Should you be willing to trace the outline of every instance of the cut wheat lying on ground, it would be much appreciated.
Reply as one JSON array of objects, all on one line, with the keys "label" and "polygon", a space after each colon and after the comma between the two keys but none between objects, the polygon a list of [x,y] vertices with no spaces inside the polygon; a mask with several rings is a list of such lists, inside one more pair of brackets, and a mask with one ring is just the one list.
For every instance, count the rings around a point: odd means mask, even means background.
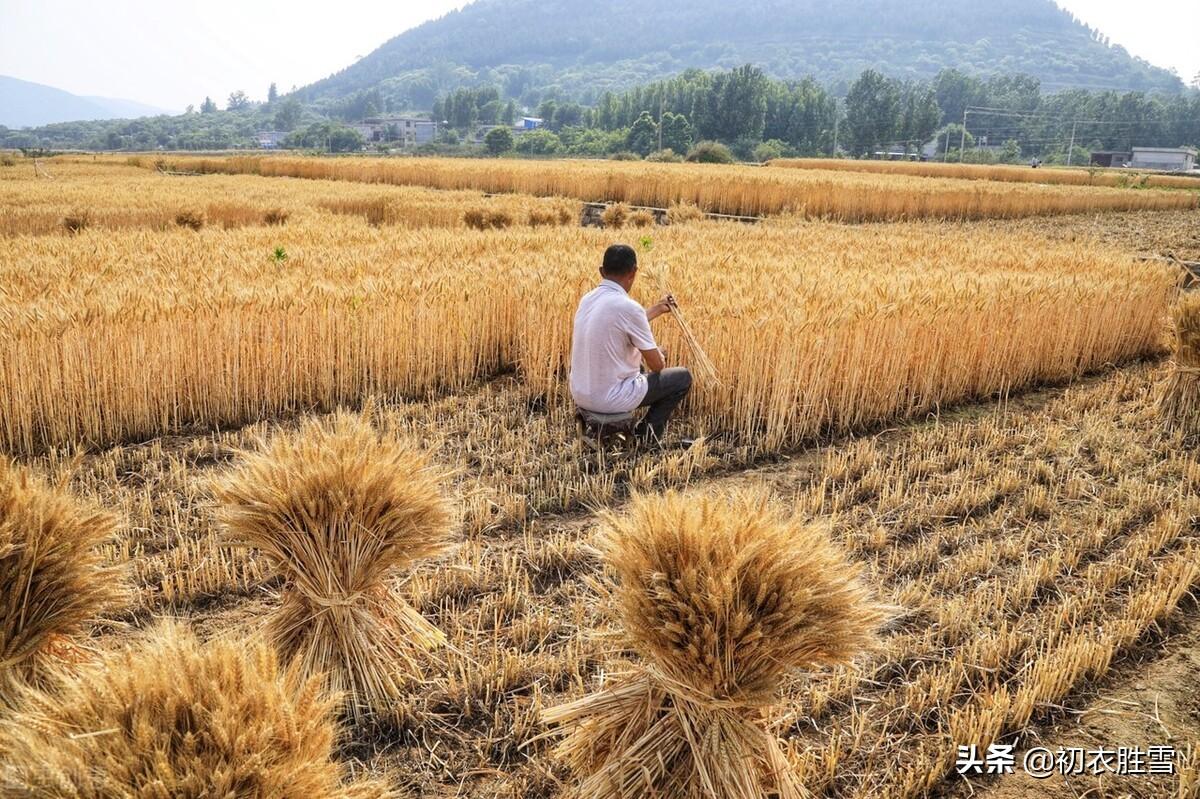
[{"label": "cut wheat lying on ground", "polygon": [[[375,228],[359,220],[229,230],[84,231],[73,236],[0,238],[0,405],[0,448],[21,453],[79,442],[95,444],[152,436],[190,425],[238,424],[292,412],[359,402],[368,394],[415,396],[455,389],[516,366],[530,394],[559,401],[568,358],[571,304],[595,280],[596,257],[610,241],[606,232],[571,228],[474,232]],[[757,226],[704,223],[665,228],[643,241],[643,294],[666,285],[682,299],[722,382],[697,387],[690,414],[709,430],[769,451],[795,445],[825,430],[847,430],[1034,383],[1070,379],[1096,367],[1164,351],[1162,322],[1179,275],[1170,265],[1139,263],[1117,252],[1088,245],[1053,245],[1022,235],[974,236],[938,225],[865,227],[783,222]],[[690,358],[677,326],[659,323],[666,348],[685,363]]]},{"label": "cut wheat lying on ground", "polygon": [[330,224],[330,214],[362,219],[371,224],[405,228],[473,226],[472,215],[479,215],[492,227],[578,225],[582,206],[576,201],[505,194],[486,198],[480,191],[445,191],[409,186],[371,186],[355,183],[263,178],[245,175],[170,176],[109,159],[94,161],[59,157],[48,161],[46,168],[53,171],[53,179],[38,179],[31,170],[0,172],[0,235],[74,234],[90,228],[166,230],[174,228],[281,226],[289,223]]},{"label": "cut wheat lying on ground", "polygon": [[586,201],[614,201],[664,208],[676,203],[691,203],[709,212],[757,216],[785,213],[848,222],[899,220],[1005,218],[1102,210],[1175,209],[1200,207],[1200,193],[1168,191],[1133,191],[1113,188],[994,184],[893,175],[863,175],[844,172],[755,168],[748,166],[688,165],[585,161],[534,162],[510,160],[318,158],[256,157],[178,158],[180,166],[189,170],[313,178],[552,196],[566,196]]},{"label": "cut wheat lying on ground", "polygon": [[[859,566],[877,598],[895,607],[880,644],[866,659],[786,680],[766,719],[796,780],[818,797],[919,797],[953,782],[956,744],[1031,743],[1031,727],[1066,710],[1132,650],[1154,644],[1196,606],[1185,596],[1200,583],[1200,461],[1178,433],[1163,433],[1152,398],[1166,368],[1138,366],[1032,403],[902,428],[872,439],[843,442],[793,462],[709,480],[685,470],[661,479],[714,497],[731,485],[765,487],[806,520],[819,520]],[[602,528],[592,516],[539,519],[528,528],[468,526],[452,553],[391,579],[392,589],[447,636],[445,655],[400,692],[392,723],[381,728],[348,724],[338,754],[351,771],[372,773],[411,796],[546,797],[570,795],[574,781],[541,720],[544,711],[611,685],[611,673],[639,663],[639,656],[617,644],[615,610],[586,578],[604,579],[596,553]],[[155,586],[160,574],[139,564],[155,560],[183,580],[215,569],[211,550],[189,546],[194,537],[221,536],[207,484],[224,475],[257,434],[290,433],[296,426],[271,424],[258,430],[119,448],[80,459],[40,457],[29,464],[72,491],[114,509],[124,520],[117,543],[104,549],[115,563],[133,570],[134,593],[124,617],[136,628],[91,638],[94,647],[156,651],[158,633],[144,632],[154,611],[182,617],[222,651],[283,606],[269,572],[252,550],[221,550],[234,576],[166,598]],[[369,416],[373,426],[436,438],[447,414],[462,415],[463,432],[448,431],[437,458],[463,475],[453,500],[465,508],[480,486],[511,483],[519,495],[541,480],[557,481],[571,442],[540,440],[525,454],[525,477],[489,460],[509,447],[501,431],[466,433],[481,408],[442,401],[374,407]],[[1177,779],[1165,775],[1139,787],[1168,795]],[[1185,746],[1188,732],[1173,728],[1162,742]],[[543,425],[543,413],[525,410],[526,426]],[[21,767],[38,769],[37,761],[22,755]],[[511,404],[524,404],[514,385]]]},{"label": "cut wheat lying on ground", "polygon": [[1074,186],[1088,186],[1143,189],[1151,188],[1192,189],[1200,191],[1200,177],[1194,177],[1127,170],[1040,167],[1036,169],[1027,166],[966,164],[931,162],[885,161],[814,158],[781,158],[767,162],[770,167],[925,177]]}]

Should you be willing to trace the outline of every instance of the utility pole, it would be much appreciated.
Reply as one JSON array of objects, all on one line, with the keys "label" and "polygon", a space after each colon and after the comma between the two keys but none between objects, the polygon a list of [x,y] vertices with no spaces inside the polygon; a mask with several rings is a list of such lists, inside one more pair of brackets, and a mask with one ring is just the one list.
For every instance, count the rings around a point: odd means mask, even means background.
[{"label": "utility pole", "polygon": [[965,152],[965,138],[967,130],[967,119],[969,111],[967,108],[964,108],[962,127],[962,133],[960,141],[960,157],[959,161],[961,164],[964,160]]},{"label": "utility pole", "polygon": [[836,158],[838,151],[838,135],[839,131],[840,109],[839,101],[835,99],[835,118],[833,144],[832,157]]},{"label": "utility pole", "polygon": [[1066,165],[1070,167],[1072,163],[1073,151],[1076,134],[1076,128],[1079,120],[1074,120],[1073,123],[1068,152],[1068,156]]},{"label": "utility pole", "polygon": [[947,127],[945,138],[943,157],[943,162],[947,162],[948,158],[949,146],[950,130],[948,126]]},{"label": "utility pole", "polygon": [[663,121],[665,97],[665,88],[660,91],[660,106],[658,122],[658,150],[662,152],[663,146]]}]

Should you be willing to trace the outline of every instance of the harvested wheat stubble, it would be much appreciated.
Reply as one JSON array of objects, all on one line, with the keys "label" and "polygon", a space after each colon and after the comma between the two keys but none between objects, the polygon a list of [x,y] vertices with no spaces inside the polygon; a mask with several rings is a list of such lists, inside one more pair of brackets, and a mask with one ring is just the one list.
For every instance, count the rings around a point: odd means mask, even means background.
[{"label": "harvested wheat stubble", "polygon": [[607,564],[617,579],[608,604],[615,604],[625,637],[641,659],[599,692],[543,713],[544,721],[569,733],[556,752],[584,777],[576,795],[597,799],[657,796],[734,799],[774,796],[790,799],[806,796],[777,740],[763,728],[766,708],[774,702],[788,670],[846,662],[869,643],[881,619],[853,569],[820,528],[786,516],[765,493],[743,492],[721,497],[679,494],[634,497],[627,515],[606,514],[601,539]]},{"label": "harvested wheat stubble", "polygon": [[[284,239],[277,228],[161,232],[85,231],[73,237],[0,237],[0,449],[24,453],[76,442],[98,444],[152,436],[188,425],[228,425],[357,402],[367,395],[418,397],[455,390],[515,366],[533,394],[556,397],[566,373],[573,302],[594,284],[597,265],[612,233],[568,228],[460,233],[427,229],[403,233],[327,219],[289,221]],[[1161,351],[1160,328],[1176,279],[1168,264],[1144,264],[1091,243],[1049,245],[1035,236],[991,233],[984,238],[940,224],[857,228],[829,223],[779,224],[733,228],[716,222],[664,227],[656,233],[636,295],[647,302],[662,264],[677,265],[666,282],[688,300],[687,316],[722,382],[696,384],[688,411],[709,430],[770,451],[800,443],[825,430],[848,430],[1037,382],[1070,379],[1099,366]],[[655,325],[664,346],[688,363],[682,332],[667,321]],[[286,263],[269,257],[282,240],[288,246]]]},{"label": "harvested wheat stubble", "polygon": [[633,163],[585,161],[528,162],[515,160],[315,158],[237,156],[224,158],[189,158],[181,161],[197,171],[284,176],[528,194],[574,198],[589,202],[622,202],[634,205],[664,208],[679,202],[692,203],[709,212],[755,216],[789,213],[849,222],[894,220],[1007,218],[1099,210],[1200,208],[1200,195],[1188,192],[1123,190],[1112,188],[976,183],[957,180],[715,165]]},{"label": "harvested wheat stubble", "polygon": [[125,597],[125,568],[105,561],[104,548],[116,534],[117,519],[89,501],[81,500],[50,484],[24,467],[15,466],[0,457],[0,707],[11,700],[18,684],[41,684],[50,668],[81,658],[80,639],[103,612],[117,608]]},{"label": "harvested wheat stubble", "polygon": [[1193,292],[1181,295],[1173,311],[1174,352],[1170,373],[1161,389],[1160,410],[1168,429],[1177,430],[1189,436],[1200,436],[1200,293]]},{"label": "harvested wheat stubble", "polygon": [[268,622],[267,633],[288,663],[296,663],[306,677],[321,676],[328,689],[345,696],[352,716],[390,718],[406,681],[419,678],[432,661],[431,651],[445,643],[445,636],[398,596],[386,581],[389,572],[443,552],[449,544],[451,511],[442,484],[446,475],[410,444],[378,435],[364,420],[340,413],[327,423],[307,422],[295,434],[279,436],[244,457],[237,469],[214,480],[213,489],[227,546],[258,549],[284,581],[281,603]]},{"label": "harvested wheat stubble", "polygon": [[200,645],[190,631],[165,623],[129,649],[108,655],[99,667],[57,682],[52,692],[23,691],[18,714],[0,721],[0,751],[5,752],[0,787],[7,797],[105,799],[112,797],[256,797],[263,799],[322,796],[331,799],[385,799],[395,795],[381,781],[361,780],[343,784],[343,766],[331,758],[337,736],[332,715],[337,699],[323,693],[316,678],[303,679],[298,668],[281,668],[267,645],[253,641],[219,640]]},{"label": "harvested wheat stubble", "polygon": [[[736,453],[714,440],[720,476],[704,477],[711,465],[679,463],[669,471],[653,458],[633,460],[612,486],[604,475],[582,473],[577,452],[561,434],[570,417],[564,409],[531,410],[512,376],[457,397],[381,406],[372,418],[378,429],[427,439],[447,466],[462,472],[455,492],[470,521],[466,539],[446,560],[419,565],[398,589],[407,602],[446,634],[449,645],[423,682],[407,685],[399,702],[405,722],[397,734],[380,739],[355,729],[344,751],[415,795],[519,799],[562,795],[574,779],[552,756],[540,712],[593,692],[619,638],[609,606],[591,585],[601,574],[588,517],[545,515],[564,500],[614,507],[627,490],[769,484],[778,497],[794,497],[802,517],[832,519],[832,537],[867,571],[863,580],[882,600],[905,609],[882,633],[882,647],[852,665],[785,682],[768,728],[779,736],[798,780],[818,796],[913,799],[942,791],[960,779],[953,772],[955,746],[966,741],[1036,744],[1044,723],[1072,711],[1111,667],[1142,657],[1180,620],[1196,615],[1187,593],[1200,587],[1200,462],[1181,436],[1164,432],[1152,395],[1166,367],[1137,365],[1071,387],[1035,393],[995,408],[943,409],[938,423],[911,424],[870,439],[843,441],[741,473],[727,473]],[[262,618],[262,579],[272,572],[253,551],[230,550],[220,573],[191,586],[211,565],[212,505],[203,489],[211,475],[258,436],[294,429],[294,420],[276,420],[248,430],[150,442],[85,456],[77,466],[60,454],[38,457],[33,464],[130,517],[113,558],[133,558],[139,592],[161,603],[164,572],[177,587],[169,609],[195,617],[197,628],[223,635]],[[1167,775],[1153,781],[1163,796],[1177,796],[1177,778]]]}]

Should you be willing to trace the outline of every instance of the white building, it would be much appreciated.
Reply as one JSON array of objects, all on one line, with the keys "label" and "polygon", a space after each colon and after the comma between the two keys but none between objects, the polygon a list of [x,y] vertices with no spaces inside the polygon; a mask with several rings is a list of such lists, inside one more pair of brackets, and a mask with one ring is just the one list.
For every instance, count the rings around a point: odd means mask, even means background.
[{"label": "white building", "polygon": [[1196,168],[1197,150],[1189,147],[1167,148],[1159,147],[1132,147],[1131,167],[1135,169],[1143,169],[1186,172]]},{"label": "white building", "polygon": [[257,146],[261,149],[274,149],[279,147],[288,134],[282,131],[260,131],[255,134],[255,139]]},{"label": "white building", "polygon": [[405,146],[415,146],[433,141],[437,133],[437,124],[431,120],[417,117],[395,116],[377,116],[364,119],[352,126],[361,134],[365,142],[381,141],[386,142],[398,142]]}]

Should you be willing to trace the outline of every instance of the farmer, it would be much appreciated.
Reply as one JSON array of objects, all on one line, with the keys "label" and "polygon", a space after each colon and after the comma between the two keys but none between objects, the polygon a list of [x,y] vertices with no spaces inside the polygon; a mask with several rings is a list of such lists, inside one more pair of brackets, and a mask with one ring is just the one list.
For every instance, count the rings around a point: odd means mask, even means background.
[{"label": "farmer", "polygon": [[646,309],[628,296],[637,274],[637,255],[628,245],[616,244],[606,250],[600,270],[601,282],[581,299],[574,321],[570,379],[571,394],[578,407],[599,414],[627,414],[640,407],[648,407],[648,411],[634,429],[635,437],[646,443],[656,445],[662,441],[670,415],[691,389],[692,377],[688,369],[681,367],[666,368],[664,353],[657,347],[649,322],[671,310],[674,299],[670,294]]}]

